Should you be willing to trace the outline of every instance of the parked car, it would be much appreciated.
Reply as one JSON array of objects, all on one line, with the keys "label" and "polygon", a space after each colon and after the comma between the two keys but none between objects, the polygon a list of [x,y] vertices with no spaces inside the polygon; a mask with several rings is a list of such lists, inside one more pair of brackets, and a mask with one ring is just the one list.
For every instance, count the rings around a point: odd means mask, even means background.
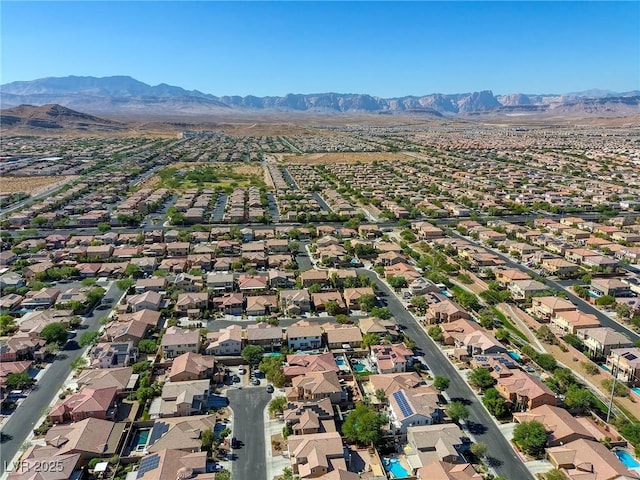
[{"label": "parked car", "polygon": [[239,374],[242,375],[246,374],[246,369],[244,367],[240,367],[238,371]]},{"label": "parked car", "polygon": [[240,383],[241,381],[240,377],[238,375],[234,375],[233,377],[232,375],[232,382],[235,383]]},{"label": "parked car", "polygon": [[260,384],[260,380],[256,378],[252,378],[251,383],[251,384],[255,386],[259,386]]},{"label": "parked car", "polygon": [[267,385],[266,389],[267,393],[272,393],[274,392],[274,388],[273,385],[269,384],[270,385]]}]

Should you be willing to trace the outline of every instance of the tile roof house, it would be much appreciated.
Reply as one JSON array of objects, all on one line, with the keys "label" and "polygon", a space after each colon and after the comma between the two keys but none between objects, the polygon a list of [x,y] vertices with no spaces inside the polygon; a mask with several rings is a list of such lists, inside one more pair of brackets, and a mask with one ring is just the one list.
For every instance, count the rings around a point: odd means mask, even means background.
[{"label": "tile roof house", "polygon": [[208,345],[205,352],[209,355],[240,355],[242,348],[242,328],[238,325],[231,325],[216,332],[209,332],[207,336]]},{"label": "tile roof house", "polygon": [[292,386],[286,390],[286,398],[291,401],[318,401],[324,398],[329,398],[333,404],[337,404],[347,400],[346,391],[343,391],[336,371],[328,370],[327,371],[311,372],[307,372],[306,374],[297,376],[292,379]]},{"label": "tile roof house", "polygon": [[359,327],[354,325],[338,325],[331,323],[323,324],[323,328],[326,339],[327,346],[332,349],[339,349],[347,346],[350,348],[358,348],[361,344],[363,336]]},{"label": "tile roof house", "polygon": [[444,424],[436,424],[416,426],[412,426],[407,429],[408,459],[410,464],[418,468],[426,466],[438,461],[442,461],[451,464],[459,464],[464,462],[464,458],[460,452],[462,448],[465,435],[458,425],[454,423],[448,423]]},{"label": "tile roof house", "polygon": [[456,303],[448,299],[445,299],[441,301],[429,304],[427,310],[425,320],[430,324],[447,323],[461,319],[469,319],[471,318],[468,312]]},{"label": "tile roof house", "polygon": [[374,365],[376,366],[378,373],[390,373],[405,372],[410,359],[413,355],[413,351],[402,344],[386,345],[379,345],[371,346],[370,358]]},{"label": "tile roof house", "polygon": [[402,389],[407,390],[417,387],[424,384],[424,382],[416,372],[406,372],[404,373],[378,374],[370,375],[368,379],[371,385],[371,390],[374,392],[380,390],[384,391],[386,397],[389,398],[394,392]]},{"label": "tile roof house", "polygon": [[303,478],[313,478],[330,472],[334,470],[347,470],[345,458],[346,454],[342,443],[342,439],[339,433],[335,432],[322,433],[303,435],[297,435],[288,437],[288,451],[293,473]]},{"label": "tile roof house", "polygon": [[105,420],[109,420],[115,418],[117,387],[112,386],[97,389],[91,388],[84,388],[79,392],[67,397],[60,403],[54,406],[49,413],[49,417],[53,423],[63,423],[67,421],[77,422],[89,418],[93,418]]},{"label": "tile roof house", "polygon": [[311,298],[307,289],[294,290],[282,290],[279,292],[280,304],[281,309],[285,314],[294,315],[300,315],[309,312],[311,308]]},{"label": "tile roof house", "polygon": [[200,332],[197,330],[193,330],[183,329],[176,326],[172,326],[167,329],[161,340],[161,346],[164,358],[174,358],[187,352],[198,353],[201,345]]},{"label": "tile roof house", "polygon": [[151,418],[176,417],[193,415],[203,411],[206,407],[208,397],[210,394],[210,380],[206,379],[195,380],[172,382],[168,382],[164,384],[161,395],[153,400],[149,410]]},{"label": "tile roof house", "polygon": [[132,367],[122,367],[110,369],[86,369],[82,371],[76,381],[80,389],[87,388],[99,389],[101,388],[116,387],[116,394],[127,390],[132,390],[137,382],[139,375],[133,373]]},{"label": "tile roof house", "polygon": [[312,270],[307,270],[301,273],[300,278],[302,282],[303,287],[307,288],[314,284],[325,285],[328,283],[328,275],[326,271],[322,270],[318,270],[310,269]]},{"label": "tile roof house", "polygon": [[506,400],[512,404],[515,410],[531,409],[544,404],[556,406],[556,396],[543,382],[532,376],[520,370],[512,370],[511,375],[498,378],[495,388]]},{"label": "tile roof house", "polygon": [[137,346],[140,340],[144,338],[149,327],[146,323],[134,320],[128,321],[114,321],[106,325],[102,338],[108,342],[133,342],[133,344]]},{"label": "tile roof house", "polygon": [[321,347],[322,343],[322,331],[320,326],[301,319],[287,328],[286,337],[287,335],[287,346],[295,350],[308,349],[317,349]]},{"label": "tile roof house", "polygon": [[276,326],[272,326],[265,322],[258,323],[247,325],[246,332],[246,340],[247,344],[258,345],[262,346],[268,350],[272,350],[281,346],[283,339],[283,328]]},{"label": "tile roof house", "polygon": [[372,287],[362,287],[358,288],[345,288],[343,292],[343,296],[347,307],[351,310],[360,310],[360,298],[365,295],[375,296],[374,292]]},{"label": "tile roof house", "polygon": [[272,314],[278,310],[278,303],[276,295],[256,295],[246,297],[246,304],[245,311],[248,316],[263,316]]},{"label": "tile roof house", "polygon": [[214,308],[222,312],[227,315],[241,315],[243,310],[244,302],[244,294],[240,293],[227,293],[222,296],[213,298],[212,303]]},{"label": "tile roof house", "polygon": [[612,348],[621,348],[632,347],[634,344],[627,336],[609,327],[599,327],[595,328],[590,328],[578,329],[576,332],[577,336],[581,339],[589,355],[595,358],[599,358],[608,356]]},{"label": "tile roof house", "polygon": [[[8,480],[67,480],[76,477],[79,471],[81,455],[79,453],[71,454],[58,455],[30,447],[21,458],[19,466],[12,472],[8,474]],[[42,465],[50,465],[55,467],[44,473]]]},{"label": "tile roof house", "polygon": [[343,312],[346,311],[346,306],[341,295],[339,291],[326,291],[328,292],[311,293],[311,300],[313,304],[316,311],[323,311],[326,309],[328,302],[335,302],[338,306],[339,311]]},{"label": "tile roof house", "polygon": [[285,423],[293,428],[294,434],[299,435],[336,431],[334,416],[334,411],[330,397],[325,397],[317,401],[295,402],[288,402],[284,411],[283,416]]},{"label": "tile roof house", "polygon": [[193,416],[156,419],[149,435],[149,440],[145,450],[149,453],[153,453],[161,451],[168,448],[176,450],[181,450],[185,452],[197,452],[201,451],[202,441],[202,432],[206,430],[214,430],[216,422],[216,415],[195,415]]},{"label": "tile roof house", "polygon": [[576,310],[574,311],[570,311],[558,312],[555,316],[550,319],[550,324],[553,331],[563,334],[569,333],[574,335],[578,329],[593,328],[601,327],[601,323],[595,315],[581,312],[581,311]]},{"label": "tile roof house", "polygon": [[134,346],[134,342],[129,341],[127,342],[105,342],[99,343],[91,348],[89,355],[91,368],[108,368],[125,367],[136,362],[138,357],[138,349]]},{"label": "tile roof house", "polygon": [[180,293],[176,301],[175,310],[178,314],[190,316],[188,318],[200,318],[203,314],[203,310],[207,309],[209,304],[208,292],[187,292],[185,293]]},{"label": "tile roof house", "polygon": [[159,311],[162,303],[162,295],[157,292],[151,291],[143,292],[145,293],[130,296],[125,299],[130,308],[132,312],[137,312],[146,309],[157,311]]},{"label": "tile roof house", "polygon": [[395,430],[395,434],[406,434],[409,427],[421,425],[430,425],[442,421],[444,414],[439,402],[439,393],[435,388],[428,386],[421,386],[409,390],[401,389],[394,392],[387,398],[389,403],[389,418],[392,426]]},{"label": "tile roof house", "polygon": [[547,449],[547,457],[553,466],[561,470],[569,480],[580,480],[584,479],[607,480],[638,479],[640,476],[637,472],[627,469],[615,455],[601,443],[584,439],[579,439],[565,445],[552,447]]},{"label": "tile roof house", "polygon": [[214,474],[207,473],[207,452],[186,452],[181,450],[169,449],[164,449],[148,455],[143,458],[137,471],[136,480],[157,480],[176,479],[193,478],[205,480],[214,480]]},{"label": "tile roof house", "polygon": [[551,318],[556,316],[559,312],[574,311],[577,309],[574,304],[564,298],[552,296],[546,296],[542,297],[534,297],[532,300],[532,310],[535,316],[539,318],[543,321],[549,321]]},{"label": "tile roof house", "polygon": [[547,446],[550,447],[566,444],[578,439],[582,438],[590,440],[596,440],[593,436],[573,415],[563,408],[550,405],[541,405],[526,412],[516,412],[513,416],[514,422],[519,423],[534,421],[538,421],[544,425],[548,435]]},{"label": "tile roof house", "polygon": [[468,463],[451,463],[439,461],[424,466],[418,469],[416,473],[418,480],[479,480],[483,478],[481,474],[476,472],[472,465]]},{"label": "tile roof house", "polygon": [[310,372],[327,371],[331,370],[337,372],[339,368],[332,353],[329,353],[311,355],[307,354],[291,355],[287,355],[286,360],[286,364],[283,368],[283,372],[287,378],[292,378],[300,375],[304,375]]},{"label": "tile roof house", "polygon": [[167,376],[168,380],[172,382],[204,379],[213,377],[215,370],[215,360],[213,356],[203,356],[196,353],[188,352],[174,358]]},{"label": "tile roof house", "polygon": [[81,462],[83,463],[94,457],[108,458],[116,453],[124,427],[124,423],[115,423],[111,421],[97,418],[88,418],[70,424],[54,425],[45,436],[45,447],[35,446],[35,450],[43,449],[57,456],[61,455],[77,453],[81,454]]},{"label": "tile roof house", "polygon": [[610,371],[618,373],[616,375],[619,380],[624,382],[631,386],[635,386],[640,385],[640,348],[636,347],[629,347],[627,348],[621,348],[611,349],[606,361],[606,365]]}]

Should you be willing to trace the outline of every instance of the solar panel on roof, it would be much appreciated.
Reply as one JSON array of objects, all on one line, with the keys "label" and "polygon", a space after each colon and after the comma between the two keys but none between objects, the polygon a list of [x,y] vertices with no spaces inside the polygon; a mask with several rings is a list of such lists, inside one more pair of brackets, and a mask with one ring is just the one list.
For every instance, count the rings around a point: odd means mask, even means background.
[{"label": "solar panel on roof", "polygon": [[146,472],[153,470],[159,466],[160,459],[158,454],[153,454],[153,455],[143,458],[138,469],[137,478],[141,478]]},{"label": "solar panel on roof", "polygon": [[393,396],[400,408],[402,413],[405,417],[412,415],[414,413],[412,409],[409,405],[402,391],[393,392]]},{"label": "solar panel on roof", "polygon": [[169,425],[163,422],[156,422],[153,427],[150,435],[150,439],[148,443],[149,445],[153,445],[162,435],[168,431]]}]

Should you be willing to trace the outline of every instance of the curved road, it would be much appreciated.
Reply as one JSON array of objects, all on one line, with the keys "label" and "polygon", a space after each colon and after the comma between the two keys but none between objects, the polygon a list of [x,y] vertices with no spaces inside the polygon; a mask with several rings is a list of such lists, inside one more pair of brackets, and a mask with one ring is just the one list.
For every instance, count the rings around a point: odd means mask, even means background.
[{"label": "curved road", "polygon": [[509,443],[497,427],[492,418],[483,406],[478,401],[468,384],[461,377],[457,370],[448,360],[445,355],[397,298],[387,285],[372,271],[365,269],[357,269],[358,274],[363,274],[375,281],[379,290],[386,293],[387,306],[398,322],[404,326],[406,335],[417,344],[434,375],[441,375],[450,378],[450,385],[446,392],[450,398],[458,398],[465,399],[470,413],[469,421],[482,426],[477,433],[473,433],[476,440],[486,443],[489,448],[488,456],[495,471],[500,475],[508,479],[527,480],[533,480],[533,477]]}]

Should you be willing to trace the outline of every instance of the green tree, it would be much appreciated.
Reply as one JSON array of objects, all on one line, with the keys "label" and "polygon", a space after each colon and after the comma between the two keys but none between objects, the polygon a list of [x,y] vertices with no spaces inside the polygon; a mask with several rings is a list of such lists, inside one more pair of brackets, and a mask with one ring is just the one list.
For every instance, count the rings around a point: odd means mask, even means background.
[{"label": "green tree", "polygon": [[325,306],[325,310],[329,315],[334,316],[339,313],[341,309],[338,303],[334,300],[331,300],[327,302]]},{"label": "green tree", "polygon": [[133,286],[135,282],[132,278],[124,278],[116,281],[116,285],[119,289],[124,291],[126,292]]},{"label": "green tree", "polygon": [[495,335],[496,339],[502,342],[508,342],[510,338],[510,332],[504,328],[499,328],[501,329],[496,330]]},{"label": "green tree", "polygon": [[0,336],[4,336],[9,335],[17,330],[16,322],[15,318],[8,314],[2,314],[0,317]]},{"label": "green tree", "polygon": [[286,397],[281,396],[274,398],[269,404],[268,409],[270,416],[274,416],[282,414],[284,410],[288,403]]},{"label": "green tree", "polygon": [[448,389],[450,385],[450,378],[444,376],[436,375],[434,379],[433,385],[437,390],[441,392]]},{"label": "green tree", "polygon": [[137,265],[132,263],[129,263],[126,268],[125,271],[125,275],[136,279],[141,278],[145,275],[144,274],[143,270]]},{"label": "green tree", "polygon": [[215,437],[214,432],[210,429],[206,429],[201,432],[201,434],[202,450],[206,451],[210,451],[212,446],[214,442]]},{"label": "green tree", "polygon": [[[629,388],[621,382],[616,382],[614,390],[614,396],[625,397],[629,395]],[[613,385],[613,379],[606,379],[601,382],[603,388],[607,391],[611,392]]]},{"label": "green tree", "polygon": [[362,348],[366,349],[372,347],[370,346],[379,345],[381,340],[379,335],[375,333],[368,333],[363,336],[362,345],[361,343]]},{"label": "green tree", "polygon": [[428,334],[434,341],[438,342],[442,342],[444,338],[442,329],[438,325],[431,327],[428,330]]},{"label": "green tree", "polygon": [[614,297],[610,295],[605,295],[596,299],[596,305],[601,306],[610,306],[614,304],[615,304],[615,297]]},{"label": "green tree", "polygon": [[374,317],[379,318],[385,320],[392,318],[392,315],[390,311],[387,307],[375,307],[369,312],[372,317]]},{"label": "green tree", "polygon": [[376,305],[376,300],[375,295],[371,294],[365,294],[360,297],[359,302],[360,309],[365,312],[370,312]]},{"label": "green tree", "polygon": [[535,360],[538,365],[544,369],[548,371],[552,371],[557,367],[557,362],[555,358],[550,354],[539,354]]},{"label": "green tree", "polygon": [[72,361],[70,365],[72,369],[77,371],[81,370],[87,366],[88,362],[86,358],[81,356]]},{"label": "green tree", "polygon": [[461,420],[465,420],[469,418],[469,413],[468,409],[462,402],[458,401],[453,401],[447,405],[446,409],[446,413],[454,422],[458,422]]},{"label": "green tree", "polygon": [[523,422],[516,425],[513,434],[513,440],[516,444],[524,453],[536,457],[540,457],[544,454],[544,450],[547,442],[547,433],[543,424],[537,421],[532,421],[530,422]]},{"label": "green tree", "polygon": [[30,388],[36,381],[25,372],[19,373],[11,373],[6,376],[5,384],[8,390],[22,390]]},{"label": "green tree", "polygon": [[583,411],[594,406],[596,402],[596,400],[592,392],[586,388],[580,387],[576,384],[569,386],[565,394],[565,398],[564,402],[566,407],[573,410]]},{"label": "green tree", "polygon": [[342,432],[348,440],[364,445],[378,444],[382,437],[382,428],[387,422],[386,416],[377,412],[372,408],[362,403],[358,403],[355,409],[348,414],[347,418],[342,427]]},{"label": "green tree", "polygon": [[494,385],[495,381],[490,372],[487,368],[481,367],[475,369],[468,374],[468,379],[469,383],[482,390],[484,390]]},{"label": "green tree", "polygon": [[509,411],[505,400],[499,393],[496,389],[492,387],[486,390],[483,396],[482,401],[485,406],[490,413],[497,418],[501,418],[505,416]]},{"label": "green tree", "polygon": [[241,353],[242,358],[253,368],[254,366],[259,365],[263,357],[263,348],[258,345],[248,345],[244,347]]},{"label": "green tree", "polygon": [[487,455],[488,451],[488,447],[486,443],[480,442],[478,442],[471,445],[470,450],[471,452],[475,457],[480,459],[485,457]]},{"label": "green tree", "polygon": [[392,276],[387,279],[387,283],[393,288],[396,290],[399,290],[408,286],[407,279],[403,276]]},{"label": "green tree", "polygon": [[380,402],[384,402],[388,399],[387,398],[384,390],[380,388],[375,391],[375,395],[376,399]]},{"label": "green tree", "polygon": [[567,480],[566,476],[561,470],[557,469],[552,469],[544,474],[544,480]]},{"label": "green tree", "polygon": [[111,228],[110,224],[105,222],[102,222],[98,224],[97,228],[100,233],[105,233],[110,230],[111,230]]},{"label": "green tree", "polygon": [[61,345],[65,343],[67,339],[67,329],[63,323],[59,322],[54,322],[45,326],[42,330],[40,336],[48,343],[55,343]]},{"label": "green tree", "polygon": [[85,347],[90,345],[94,343],[95,341],[99,336],[100,335],[98,331],[86,331],[81,334],[78,343],[81,347]]},{"label": "green tree", "polygon": [[427,301],[424,296],[416,296],[411,299],[411,303],[420,314],[425,314],[427,309],[428,305]]},{"label": "green tree", "polygon": [[158,346],[156,340],[152,339],[144,339],[139,342],[138,347],[138,348],[141,353],[148,354],[154,354],[158,351]]}]

